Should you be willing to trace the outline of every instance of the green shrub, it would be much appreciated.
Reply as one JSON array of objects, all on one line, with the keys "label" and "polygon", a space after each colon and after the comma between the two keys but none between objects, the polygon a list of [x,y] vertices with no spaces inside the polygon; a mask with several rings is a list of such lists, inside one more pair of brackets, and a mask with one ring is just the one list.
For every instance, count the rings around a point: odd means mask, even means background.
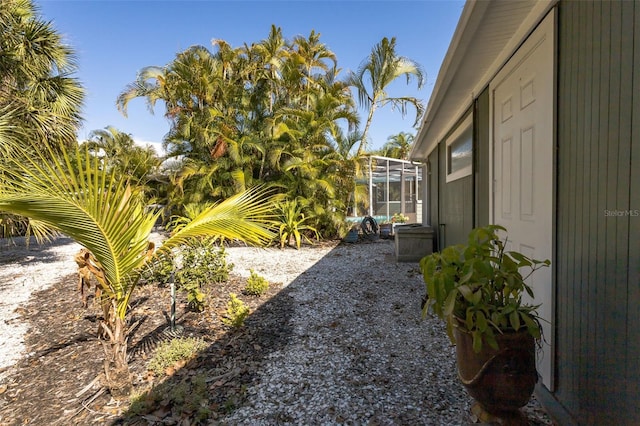
[{"label": "green shrub", "polygon": [[295,247],[299,249],[303,240],[312,243],[311,239],[307,235],[307,233],[315,236],[316,241],[320,238],[318,231],[313,227],[304,223],[311,218],[306,216],[303,211],[303,204],[295,200],[287,200],[276,205],[278,212],[278,218],[276,221],[277,230],[280,242],[281,249],[286,245],[290,246],[295,240]]},{"label": "green shrub", "polygon": [[[177,288],[183,288],[187,283],[197,282],[201,284],[218,283],[226,281],[234,265],[227,262],[224,247],[215,245],[216,238],[202,238],[180,248],[180,256],[163,256],[153,263],[142,275],[145,280],[163,285],[168,283],[171,274],[175,269],[175,282]],[[181,262],[176,262],[176,257],[181,257]],[[180,268],[174,265],[181,263]]]},{"label": "green shrub", "polygon": [[174,264],[173,257],[161,256],[154,260],[152,263],[148,264],[142,272],[141,280],[147,283],[153,283],[164,286],[169,282],[171,274],[174,270]]},{"label": "green shrub", "polygon": [[197,352],[206,348],[206,343],[200,339],[192,338],[177,338],[160,343],[157,348],[153,357],[149,363],[148,369],[152,371],[158,376],[163,375],[166,369],[172,366],[177,362],[183,360],[187,361],[197,354]]},{"label": "green shrub", "polygon": [[188,283],[197,282],[201,285],[212,283],[218,283],[226,281],[233,266],[227,263],[224,247],[219,247],[214,244],[215,240],[211,238],[204,238],[182,248],[181,252],[182,256],[182,266],[176,273],[176,282],[179,286],[183,286]]},{"label": "green shrub", "polygon": [[[175,270],[175,280],[176,288],[187,293],[187,302],[189,309],[200,313],[206,308],[206,296],[202,288],[212,283],[219,283],[227,280],[233,265],[227,262],[224,247],[215,246],[216,238],[202,238],[189,245],[182,246],[180,250],[181,262],[176,262],[175,257],[164,256],[154,263],[143,275],[145,281],[166,285],[169,281],[171,273]],[[181,263],[180,268],[175,267],[176,263]]]},{"label": "green shrub", "polygon": [[247,281],[244,291],[245,294],[250,295],[254,295],[259,296],[263,294],[267,291],[269,287],[269,283],[267,279],[259,275],[252,269],[250,269],[250,276]]},{"label": "green shrub", "polygon": [[230,293],[230,299],[227,305],[226,315],[222,318],[222,322],[227,325],[234,327],[242,327],[246,318],[249,314],[250,310],[244,303],[242,300],[238,299],[236,294]]}]

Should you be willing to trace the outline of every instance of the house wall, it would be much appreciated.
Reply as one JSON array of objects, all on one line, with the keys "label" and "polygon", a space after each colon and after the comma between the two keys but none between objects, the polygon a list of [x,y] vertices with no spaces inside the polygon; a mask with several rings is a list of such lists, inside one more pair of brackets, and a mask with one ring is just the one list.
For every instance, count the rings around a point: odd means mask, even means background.
[{"label": "house wall", "polygon": [[623,425],[640,424],[640,132],[640,3],[628,1],[598,2],[561,1],[558,12],[558,54],[557,181],[556,262],[557,386],[554,396],[580,424],[610,424]]},{"label": "house wall", "polygon": [[434,228],[436,235],[436,248],[440,250],[447,246],[466,243],[469,232],[473,229],[475,217],[473,192],[474,188],[474,174],[446,183],[446,139],[456,130],[463,120],[461,119],[428,156],[428,195],[429,199],[428,212],[428,223]]},{"label": "house wall", "polygon": [[439,187],[439,151],[437,146],[428,157],[427,164],[427,195],[428,199],[427,212],[427,224],[433,227],[436,231],[436,248],[440,247],[437,236],[437,232],[439,225],[439,195],[438,191]]},{"label": "house wall", "polygon": [[490,160],[489,162],[490,148],[489,95],[489,90],[487,87],[478,97],[475,102],[474,117],[475,126],[474,131],[474,188],[475,197],[474,204],[474,227],[481,226],[485,226],[490,223],[489,208],[490,193],[489,174]]},{"label": "house wall", "polygon": [[440,240],[442,244],[441,248],[457,244],[466,244],[469,232],[473,229],[473,177],[471,175],[446,183],[446,149],[442,141],[439,148],[440,165],[439,169],[440,173],[440,186],[439,191],[440,197],[439,232]]}]

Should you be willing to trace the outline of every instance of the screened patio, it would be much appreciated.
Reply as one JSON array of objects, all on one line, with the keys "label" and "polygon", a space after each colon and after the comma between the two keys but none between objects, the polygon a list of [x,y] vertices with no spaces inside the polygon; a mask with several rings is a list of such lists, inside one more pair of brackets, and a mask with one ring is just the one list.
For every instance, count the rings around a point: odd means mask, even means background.
[{"label": "screened patio", "polygon": [[365,177],[357,180],[357,185],[366,189],[367,197],[359,202],[353,220],[362,219],[366,214],[374,217],[379,224],[391,220],[394,214],[400,213],[408,217],[407,223],[421,223],[422,219],[422,165],[419,163],[403,160],[378,156],[369,156]]}]

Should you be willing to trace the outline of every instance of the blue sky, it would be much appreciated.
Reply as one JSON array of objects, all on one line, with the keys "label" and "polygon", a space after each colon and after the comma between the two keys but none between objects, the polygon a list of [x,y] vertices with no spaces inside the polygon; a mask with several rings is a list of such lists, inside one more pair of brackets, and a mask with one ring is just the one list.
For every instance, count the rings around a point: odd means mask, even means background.
[{"label": "blue sky", "polygon": [[[277,1],[273,0],[253,1],[142,1],[104,1],[34,0],[42,18],[53,23],[55,28],[76,51],[79,65],[77,76],[87,90],[87,97],[83,111],[85,122],[78,135],[80,140],[85,140],[91,131],[111,125],[132,136],[139,143],[159,143],[170,128],[164,116],[164,107],[159,102],[153,115],[149,112],[143,99],[135,99],[129,104],[127,119],[116,110],[115,101],[119,93],[134,80],[139,69],[152,65],[163,66],[172,61],[177,53],[193,45],[202,45],[212,50],[211,39],[223,39],[235,47],[266,39],[272,24],[281,27],[285,38],[290,40],[297,35],[308,36],[312,29],[321,34],[321,41],[335,53],[344,77],[348,70],[355,70],[370,52],[372,47],[384,37],[396,37],[398,54],[412,59],[421,64],[426,72],[426,84],[419,91],[414,80],[408,86],[403,79],[389,89],[390,96],[414,96],[427,102],[464,4],[462,0],[366,1]],[[403,118],[400,112],[385,106],[374,115],[371,131],[370,148],[381,147],[389,136],[403,131],[416,133],[412,126],[415,116],[413,109]],[[362,127],[367,116],[361,111]]]}]

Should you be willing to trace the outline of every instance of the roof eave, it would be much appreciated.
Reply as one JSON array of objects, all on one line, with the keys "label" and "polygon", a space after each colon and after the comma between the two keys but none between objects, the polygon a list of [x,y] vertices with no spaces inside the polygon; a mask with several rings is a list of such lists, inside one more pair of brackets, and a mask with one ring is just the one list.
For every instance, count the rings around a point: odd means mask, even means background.
[{"label": "roof eave", "polygon": [[[514,2],[486,1],[478,1],[468,0],[465,5],[448,50],[438,74],[434,88],[429,101],[427,110],[416,137],[414,146],[409,155],[411,160],[424,161],[443,138],[457,120],[459,120],[472,104],[474,99],[478,96],[518,47],[548,12],[559,0],[541,0],[523,1],[518,4],[529,8],[526,12],[526,16],[516,18],[504,13],[503,21],[510,24],[513,29],[505,38],[504,43],[484,55],[491,62],[488,67],[475,73],[471,82],[466,75],[463,83],[457,71],[468,57],[467,52],[474,52],[484,41],[475,35],[487,18],[487,11],[491,8],[495,10]],[[448,107],[446,114],[441,111],[446,99]]]}]

